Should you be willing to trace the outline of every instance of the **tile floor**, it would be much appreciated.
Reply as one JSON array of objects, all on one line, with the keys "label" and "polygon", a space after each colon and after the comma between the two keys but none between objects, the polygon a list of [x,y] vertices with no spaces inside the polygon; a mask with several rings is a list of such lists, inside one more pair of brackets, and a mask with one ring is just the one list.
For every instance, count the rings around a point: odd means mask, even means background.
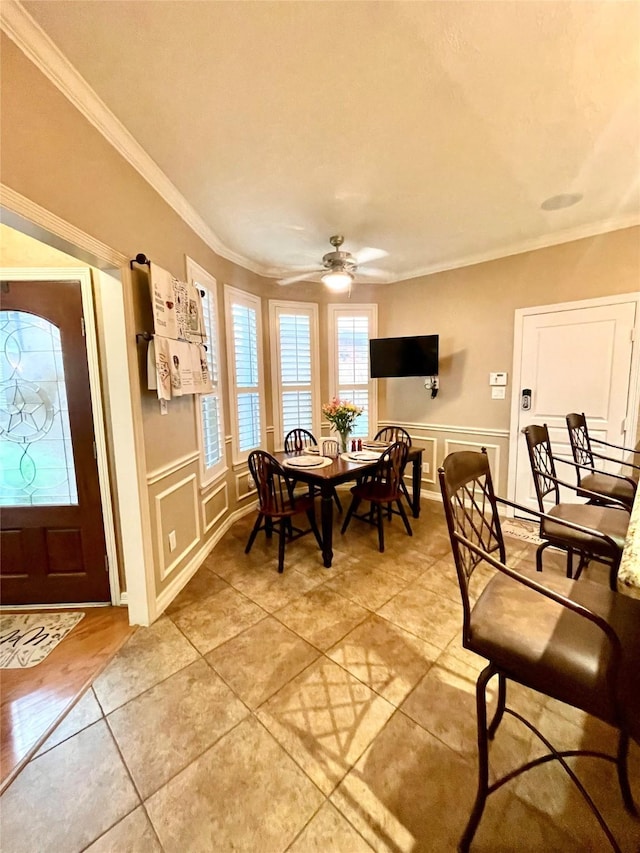
[{"label": "tile floor", "polygon": [[[179,597],[150,629],[139,629],[2,796],[2,853],[196,851],[251,851],[257,853],[359,853],[372,850],[399,853],[454,850],[476,794],[474,682],[484,662],[460,646],[461,609],[440,505],[428,501],[410,539],[395,517],[389,529],[386,554],[377,553],[375,530],[355,521],[337,544],[334,566],[326,571],[310,536],[288,547],[284,575],[277,575],[275,547],[261,535],[249,557],[242,553],[254,516],[236,523]],[[548,763],[508,785],[490,799],[472,849],[476,851],[602,851],[607,845],[596,823],[558,768]],[[612,746],[616,738],[608,726],[521,688],[512,690],[509,698],[563,748]],[[640,825],[622,809],[613,765],[581,758],[576,765],[626,852],[640,850]],[[503,772],[539,749],[519,723],[505,717],[492,748],[492,770]],[[534,548],[521,540],[510,539],[511,562],[530,562]],[[640,799],[640,748],[631,748],[632,785]],[[490,575],[476,572],[479,588]]]}]

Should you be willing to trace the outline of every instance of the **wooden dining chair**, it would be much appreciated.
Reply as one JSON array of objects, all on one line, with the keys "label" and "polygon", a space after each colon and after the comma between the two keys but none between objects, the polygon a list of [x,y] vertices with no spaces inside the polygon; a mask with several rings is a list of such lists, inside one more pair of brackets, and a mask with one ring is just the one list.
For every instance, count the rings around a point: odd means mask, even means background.
[{"label": "wooden dining chair", "polygon": [[[413,535],[405,510],[402,504],[401,479],[406,462],[409,447],[403,442],[395,442],[383,452],[375,468],[361,481],[351,488],[352,499],[340,533],[344,534],[353,516],[378,527],[379,552],[384,552],[383,508],[395,503],[409,537]],[[359,516],[356,511],[363,500],[370,502],[370,512]]]},{"label": "wooden dining chair", "polygon": [[[413,445],[409,432],[402,427],[395,425],[388,425],[378,430],[374,437],[374,441],[386,442],[390,443],[397,442],[404,442],[409,448]],[[404,471],[403,469],[400,488],[410,507],[412,504],[408,489],[404,480]]]},{"label": "wooden dining chair", "polygon": [[[292,541],[312,531],[321,550],[322,542],[315,518],[314,499],[310,494],[295,496],[293,483],[277,460],[265,451],[258,450],[250,453],[248,460],[249,469],[256,485],[258,496],[258,515],[245,549],[245,553],[249,554],[259,530],[264,528],[267,538],[271,538],[274,527],[279,531],[278,553],[278,572],[282,574],[284,566],[285,541]],[[293,516],[305,513],[310,525],[307,530],[294,527],[292,522]]]},{"label": "wooden dining chair", "polygon": [[[590,560],[594,560],[609,566],[609,581],[611,589],[615,591],[617,587],[616,580],[629,522],[629,511],[620,503],[616,507],[564,502],[560,501],[560,485],[577,492],[577,487],[557,477],[547,425],[528,425],[524,430],[537,499],[540,512],[545,514],[540,523],[540,538],[544,540],[538,547],[536,553],[536,569],[542,571],[542,554],[545,549],[552,546],[567,552],[567,577],[573,577],[573,554],[580,555],[576,579]],[[582,488],[583,496],[597,498],[596,494]],[[553,506],[546,511],[544,500],[553,500]],[[573,528],[559,522],[565,521],[572,522]],[[590,534],[591,529],[599,532],[597,536]]]},{"label": "wooden dining chair", "polygon": [[[612,500],[620,501],[630,508],[634,501],[640,469],[640,451],[613,444],[590,437],[585,414],[571,413],[566,416],[566,420],[572,453],[577,475],[578,495],[584,496],[584,489],[600,497],[589,499],[590,503],[606,504]],[[613,474],[602,470],[602,464],[596,465],[596,460],[615,462],[621,466],[621,471],[626,466],[635,477],[621,474]],[[628,453],[634,461],[618,459],[594,449],[593,444],[601,445]]]},{"label": "wooden dining chair", "polygon": [[[302,452],[310,447],[317,448],[318,444],[313,434],[309,431],[303,428],[296,428],[288,432],[284,441],[284,450],[288,453]],[[335,486],[332,491],[333,498],[339,513],[343,512],[342,505]],[[314,490],[313,486],[309,486],[309,493],[313,498],[314,494]],[[298,485],[299,481],[292,477],[292,481],[294,486]],[[336,440],[336,448],[339,446]]]},{"label": "wooden dining chair", "polygon": [[303,428],[296,428],[289,431],[285,437],[284,442],[284,450],[288,453],[301,452],[311,447],[317,447],[318,444],[313,434],[309,431]]},{"label": "wooden dining chair", "polygon": [[[580,581],[545,574],[544,585],[534,571],[516,570],[508,566],[497,504],[505,504],[540,519],[542,525],[563,526],[566,522],[495,497],[487,455],[483,452],[461,451],[448,455],[439,470],[439,480],[463,609],[462,645],[488,661],[476,684],[478,762],[478,784],[475,804],[457,849],[468,852],[489,796],[522,773],[552,760],[558,761],[576,785],[615,852],[621,850],[597,807],[566,759],[582,755],[603,758],[616,764],[623,803],[630,814],[637,815],[629,782],[627,762],[630,737],[640,744],[640,601],[609,590],[606,586],[584,579]],[[557,751],[529,721],[507,706],[507,683],[514,682],[597,717],[618,730],[617,755],[589,750]],[[543,742],[549,753],[535,758],[489,783],[489,747],[505,714],[515,717]],[[475,603],[469,589],[473,574],[478,567],[496,570]],[[487,711],[487,685],[497,676],[497,706],[490,723]],[[605,538],[592,530],[593,537]]]}]

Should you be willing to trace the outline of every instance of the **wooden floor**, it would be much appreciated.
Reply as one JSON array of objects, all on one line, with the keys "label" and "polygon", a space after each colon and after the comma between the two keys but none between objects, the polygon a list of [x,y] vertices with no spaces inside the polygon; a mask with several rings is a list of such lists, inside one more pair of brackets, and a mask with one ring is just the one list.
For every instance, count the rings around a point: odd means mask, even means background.
[{"label": "wooden floor", "polygon": [[0,669],[0,792],[6,787],[59,722],[73,706],[91,683],[135,629],[129,626],[127,609],[123,607],[86,608],[84,618],[42,662],[30,669]]}]

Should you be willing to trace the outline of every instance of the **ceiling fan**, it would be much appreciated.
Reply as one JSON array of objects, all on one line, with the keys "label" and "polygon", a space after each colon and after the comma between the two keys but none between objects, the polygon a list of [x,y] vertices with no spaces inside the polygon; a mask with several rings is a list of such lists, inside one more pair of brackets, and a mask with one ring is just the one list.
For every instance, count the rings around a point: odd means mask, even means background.
[{"label": "ceiling fan", "polygon": [[372,248],[364,248],[353,254],[340,249],[345,239],[342,235],[333,235],[329,241],[334,248],[322,257],[322,267],[310,267],[299,270],[297,274],[277,281],[281,285],[287,285],[300,281],[318,278],[318,273],[322,273],[320,278],[327,288],[335,292],[347,291],[351,286],[356,275],[365,277],[378,278],[385,281],[387,275],[384,271],[371,268],[361,268],[363,264],[385,257],[388,253],[384,250]]}]

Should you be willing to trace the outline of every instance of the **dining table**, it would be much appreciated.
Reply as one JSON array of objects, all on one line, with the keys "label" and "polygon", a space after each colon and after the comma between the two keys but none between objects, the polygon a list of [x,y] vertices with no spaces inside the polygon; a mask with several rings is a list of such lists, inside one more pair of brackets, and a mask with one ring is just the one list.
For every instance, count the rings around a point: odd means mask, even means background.
[{"label": "dining table", "polygon": [[[296,480],[307,484],[320,493],[321,515],[321,530],[323,562],[325,567],[331,567],[333,556],[333,522],[334,504],[333,495],[336,486],[356,480],[375,468],[382,451],[367,454],[366,449],[361,452],[343,453],[334,458],[316,457],[325,460],[319,464],[310,462],[310,467],[299,466],[296,461],[309,454],[309,450],[305,449],[299,453],[275,452],[273,455],[283,466],[289,475]],[[417,519],[420,514],[420,492],[422,468],[422,447],[410,446],[407,459],[407,469],[411,464],[411,477],[410,508],[413,517]]]}]

